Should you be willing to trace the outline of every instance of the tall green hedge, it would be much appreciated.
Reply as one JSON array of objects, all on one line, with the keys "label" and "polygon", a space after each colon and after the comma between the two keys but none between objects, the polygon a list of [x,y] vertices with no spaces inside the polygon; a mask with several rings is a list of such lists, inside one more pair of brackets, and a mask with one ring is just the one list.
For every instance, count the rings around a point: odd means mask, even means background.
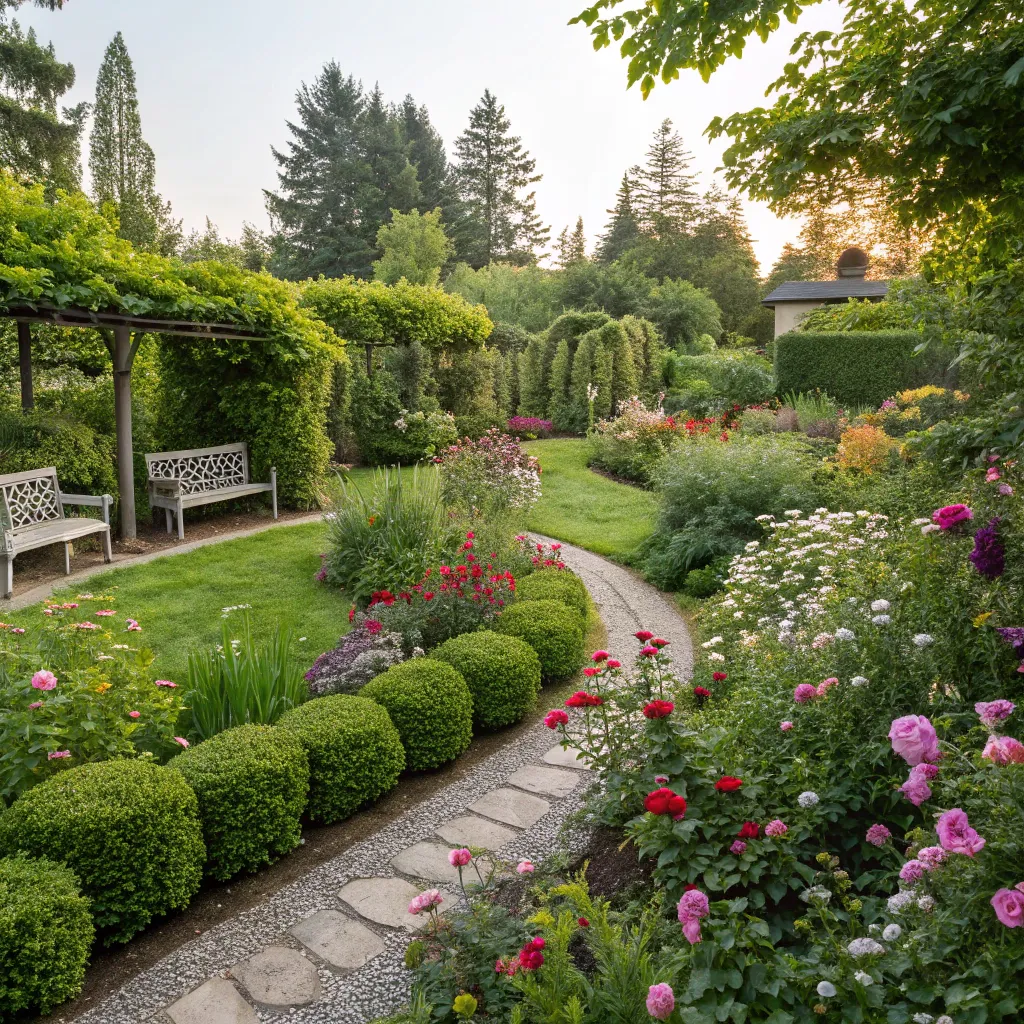
[{"label": "tall green hedge", "polygon": [[914,351],[923,339],[919,331],[886,331],[811,332],[795,331],[780,336],[775,343],[776,394],[809,392],[819,389],[843,404],[879,405],[898,391],[942,379],[942,365],[933,358],[915,356]]}]

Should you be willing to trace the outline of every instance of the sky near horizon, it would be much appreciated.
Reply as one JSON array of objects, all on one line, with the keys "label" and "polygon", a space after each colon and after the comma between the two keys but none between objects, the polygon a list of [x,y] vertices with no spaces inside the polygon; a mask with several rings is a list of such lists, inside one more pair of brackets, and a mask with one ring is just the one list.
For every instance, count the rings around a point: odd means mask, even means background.
[{"label": "sky near horizon", "polygon": [[[143,133],[157,155],[157,187],[189,232],[209,217],[226,236],[237,237],[244,221],[268,228],[262,190],[278,184],[270,145],[283,148],[288,137],[285,121],[295,116],[295,92],[332,58],[369,88],[378,81],[387,101],[400,101],[408,92],[426,106],[450,153],[485,87],[495,93],[544,178],[536,185],[538,211],[555,235],[581,214],[591,246],[604,227],[623,171],[642,160],[656,126],[668,116],[684,139],[705,188],[712,182],[726,144],[702,136],[710,118],[761,105],[767,85],[779,75],[796,33],[840,26],[839,0],[828,0],[804,13],[796,27],[785,23],[764,45],[754,37],[741,60],[732,59],[705,84],[695,72],[683,72],[675,83],[657,86],[645,102],[636,87],[626,90],[626,65],[615,48],[594,53],[586,28],[566,24],[584,5],[584,0],[457,0],[315,3],[310,0],[176,0],[173,4],[147,0],[66,0],[63,11],[49,12],[26,6],[17,15],[23,26],[34,26],[41,42],[53,41],[58,59],[73,63],[77,82],[63,102],[91,101],[103,51],[119,29],[135,65]],[[763,205],[743,200],[756,252],[765,274],[786,242],[796,239],[799,221],[778,219]],[[86,135],[82,162],[88,164]]]}]

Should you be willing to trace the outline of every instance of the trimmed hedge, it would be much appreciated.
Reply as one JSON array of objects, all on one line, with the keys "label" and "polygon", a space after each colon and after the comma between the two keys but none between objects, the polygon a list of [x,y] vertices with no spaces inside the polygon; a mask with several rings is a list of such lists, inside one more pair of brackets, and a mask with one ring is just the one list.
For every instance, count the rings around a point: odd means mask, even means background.
[{"label": "trimmed hedge", "polygon": [[206,874],[218,880],[226,880],[241,872],[255,870],[294,849],[301,842],[301,819],[309,788],[309,763],[300,739],[289,731],[251,724],[226,730],[180,753],[167,766],[181,774],[197,796],[207,854]]},{"label": "trimmed hedge", "polygon": [[126,759],[84,764],[56,774],[23,794],[0,817],[0,852],[19,852],[61,860],[80,878],[83,893],[90,899],[93,919],[106,944],[125,942],[159,916],[185,907],[201,885],[205,852],[196,796],[180,774],[146,760]]},{"label": "trimmed hedge", "polygon": [[450,664],[430,658],[416,658],[394,666],[368,683],[360,692],[386,708],[400,735],[409,767],[416,770],[433,768],[456,758],[467,749],[472,739],[473,701],[467,682]]},{"label": "trimmed hedge", "polygon": [[472,696],[474,725],[484,728],[497,728],[518,722],[534,707],[541,685],[541,667],[537,654],[526,642],[514,637],[485,630],[463,634],[447,641],[432,652],[432,657],[452,665],[465,680]]},{"label": "trimmed hedge", "polygon": [[517,581],[516,596],[519,601],[556,600],[575,610],[585,622],[589,608],[589,599],[586,587],[582,580],[568,569],[543,568]]},{"label": "trimmed hedge", "polygon": [[841,404],[879,405],[900,390],[942,380],[941,362],[913,354],[922,339],[920,331],[884,331],[814,332],[791,331],[777,338],[775,344],[776,394],[781,395],[822,390]]},{"label": "trimmed hedge", "polygon": [[20,855],[0,861],[0,1007],[4,1013],[32,1009],[44,1013],[78,994],[83,985],[87,960],[94,934],[88,900],[79,893],[77,876],[68,868],[43,858],[33,859]]},{"label": "trimmed hedge", "polygon": [[307,812],[312,819],[326,823],[342,820],[394,787],[406,763],[399,734],[385,710],[373,701],[361,696],[338,694],[314,699],[285,713],[275,727],[290,732],[302,743],[308,757],[310,784]]},{"label": "trimmed hedge", "polygon": [[559,679],[569,676],[582,665],[585,653],[585,632],[584,619],[574,610],[559,601],[551,600],[531,600],[518,602],[505,609],[496,621],[494,629],[498,632],[524,640],[533,648],[539,657],[543,679],[548,680]]}]

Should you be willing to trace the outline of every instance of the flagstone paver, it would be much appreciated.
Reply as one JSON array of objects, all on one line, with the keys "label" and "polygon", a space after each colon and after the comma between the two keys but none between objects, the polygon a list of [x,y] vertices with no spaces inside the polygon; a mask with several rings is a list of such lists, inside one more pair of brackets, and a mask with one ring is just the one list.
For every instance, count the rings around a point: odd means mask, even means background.
[{"label": "flagstone paver", "polygon": [[571,771],[534,765],[528,765],[519,769],[509,777],[509,784],[533,793],[559,797],[565,797],[575,789],[580,780],[579,774]]},{"label": "flagstone paver", "polygon": [[254,1010],[229,981],[222,978],[213,978],[167,1008],[166,1013],[176,1024],[259,1024],[259,1020]]},{"label": "flagstone paver", "polygon": [[[455,884],[459,881],[459,869],[451,865],[448,858],[452,846],[431,842],[419,842],[398,854],[391,862],[392,867],[403,874],[417,878],[437,882],[447,882]],[[466,878],[475,878],[475,872],[470,868]],[[486,875],[485,865],[481,864],[481,871]]]},{"label": "flagstone paver", "polygon": [[551,805],[547,801],[511,788],[501,787],[487,793],[469,807],[472,812],[492,818],[500,822],[522,828],[527,828],[535,823],[547,813]]},{"label": "flagstone paver", "polygon": [[556,745],[544,754],[542,760],[547,764],[555,766],[569,767],[579,770],[587,770],[586,760],[582,752],[574,748],[565,749],[560,745]]},{"label": "flagstone paver", "polygon": [[327,909],[316,913],[298,922],[289,929],[290,934],[332,968],[339,970],[353,970],[360,967],[385,949],[385,943],[375,932],[337,910]]},{"label": "flagstone paver", "polygon": [[316,968],[308,959],[295,949],[283,946],[270,946],[230,969],[232,976],[239,981],[256,1003],[276,1008],[285,1008],[309,1004],[320,995],[320,983]]},{"label": "flagstone paver", "polygon": [[[420,931],[427,924],[427,915],[413,915],[408,912],[408,904],[423,888],[397,877],[374,877],[358,879],[350,882],[338,892],[339,898],[363,917],[378,924],[394,928],[403,928],[410,932]],[[439,908],[439,912],[443,913],[450,908],[453,897],[446,893],[442,893],[449,907]]]},{"label": "flagstone paver", "polygon": [[472,847],[490,850],[498,850],[516,837],[517,833],[512,829],[473,815],[465,815],[447,821],[437,828],[437,834],[454,847]]}]

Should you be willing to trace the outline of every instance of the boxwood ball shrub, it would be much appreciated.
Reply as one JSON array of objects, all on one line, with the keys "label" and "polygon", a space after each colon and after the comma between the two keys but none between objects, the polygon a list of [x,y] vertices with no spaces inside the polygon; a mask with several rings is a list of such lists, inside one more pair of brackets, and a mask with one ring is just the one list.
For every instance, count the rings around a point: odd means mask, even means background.
[{"label": "boxwood ball shrub", "polygon": [[578,612],[585,622],[589,606],[588,593],[582,579],[568,569],[543,568],[517,581],[516,594],[519,601],[548,600],[559,601]]},{"label": "boxwood ball shrub", "polygon": [[395,666],[369,682],[360,692],[387,710],[401,737],[409,767],[417,770],[433,768],[452,760],[465,751],[472,740],[473,700],[465,679],[448,663],[430,658],[416,658]]},{"label": "boxwood ball shrub", "polygon": [[69,868],[44,858],[38,859],[19,855],[0,860],[0,1020],[4,1011],[15,1012],[29,1009],[44,1013],[78,994],[83,984],[86,965],[94,934],[88,901],[79,891],[77,878]]},{"label": "boxwood ball shrub", "polygon": [[90,899],[93,919],[106,944],[125,942],[159,916],[186,906],[201,884],[205,853],[196,795],[178,772],[142,759],[123,759],[79,765],[53,776],[25,793],[0,816],[0,853],[9,854],[20,852],[62,861],[80,878],[82,892]]},{"label": "boxwood ball shrub", "polygon": [[536,652],[522,639],[485,630],[460,635],[447,641],[432,652],[432,657],[450,664],[465,680],[472,697],[474,725],[484,728],[497,728],[515,723],[533,708],[541,686],[541,666]]},{"label": "boxwood ball shrub", "polygon": [[310,788],[306,809],[310,818],[325,823],[342,820],[394,787],[405,765],[405,757],[399,732],[382,706],[361,696],[339,694],[317,698],[287,712],[279,721],[277,727],[295,736],[301,743],[308,757]]},{"label": "boxwood ball shrub", "polygon": [[577,611],[557,600],[529,600],[517,602],[504,610],[496,622],[495,629],[502,634],[522,639],[534,649],[540,660],[542,677],[549,680],[567,677],[577,670],[584,660],[585,629],[584,620]]},{"label": "boxwood ball shrub", "polygon": [[184,751],[169,763],[170,768],[180,773],[196,794],[207,853],[206,874],[224,881],[243,871],[253,871],[295,848],[302,838],[300,821],[309,789],[309,764],[303,744],[293,732],[252,724],[228,729]]}]

